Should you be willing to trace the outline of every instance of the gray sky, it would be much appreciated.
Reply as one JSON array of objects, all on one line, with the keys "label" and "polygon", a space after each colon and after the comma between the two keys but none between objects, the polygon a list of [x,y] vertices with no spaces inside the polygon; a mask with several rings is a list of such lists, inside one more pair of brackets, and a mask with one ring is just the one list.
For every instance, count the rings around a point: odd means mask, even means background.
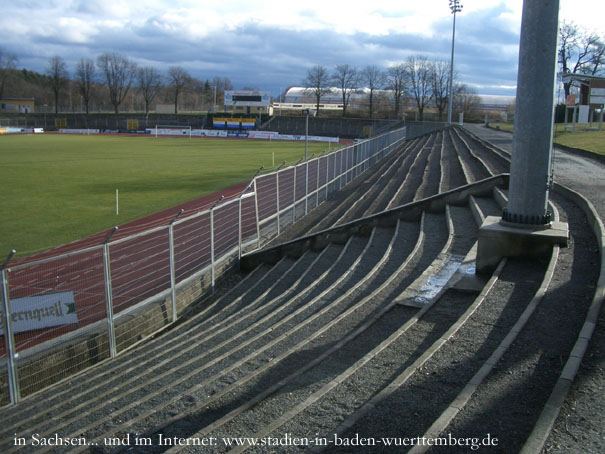
[{"label": "gray sky", "polygon": [[[18,67],[45,73],[50,56],[60,55],[66,62],[71,73],[81,57],[95,58],[104,52],[117,52],[144,66],[152,66],[164,72],[172,65],[182,66],[197,78],[229,77],[237,90],[247,86],[270,91],[274,96],[289,86],[300,85],[310,67],[319,63],[331,69],[338,64],[350,64],[359,67],[374,65],[384,68],[404,60],[411,55],[424,54],[433,59],[450,59],[452,19],[447,0],[350,1],[308,0],[301,2],[254,0],[199,1],[194,0],[17,0],[4,3],[0,20],[0,46],[19,57]],[[461,81],[476,89],[479,94],[515,95],[519,36],[522,0],[461,0],[464,9],[457,15],[455,67]],[[560,20],[572,21],[588,29],[602,33],[605,7],[599,0],[561,0]]]}]

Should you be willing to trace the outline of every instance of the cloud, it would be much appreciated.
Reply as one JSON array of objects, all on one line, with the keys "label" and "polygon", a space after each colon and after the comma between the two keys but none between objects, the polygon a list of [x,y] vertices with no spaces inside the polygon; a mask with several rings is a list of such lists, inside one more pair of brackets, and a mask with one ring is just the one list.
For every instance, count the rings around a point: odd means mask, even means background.
[{"label": "cloud", "polygon": [[[15,2],[6,6],[0,21],[3,47],[19,56],[19,66],[44,72],[50,56],[61,55],[72,69],[82,57],[94,58],[105,52],[117,52],[145,66],[150,65],[165,72],[170,65],[183,66],[196,78],[229,77],[237,88],[252,86],[277,92],[279,88],[300,84],[309,68],[317,63],[333,69],[335,65],[346,63],[360,67],[375,65],[383,67],[403,61],[410,55],[423,54],[433,58],[448,60],[450,56],[452,18],[442,0],[426,0],[411,7],[411,3],[376,1],[359,6],[344,8],[334,2],[313,0],[301,3],[227,1],[215,4],[193,1],[129,0],[84,1],[86,0]],[[465,9],[457,19],[455,68],[464,82],[510,94],[511,90],[500,87],[515,86],[519,31],[518,8],[507,2],[492,0],[465,0]]]}]

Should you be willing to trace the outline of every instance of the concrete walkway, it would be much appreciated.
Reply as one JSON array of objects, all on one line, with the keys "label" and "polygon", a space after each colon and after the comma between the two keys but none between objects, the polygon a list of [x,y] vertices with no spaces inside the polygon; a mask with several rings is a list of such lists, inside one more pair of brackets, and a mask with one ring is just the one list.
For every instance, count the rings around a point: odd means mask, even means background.
[{"label": "concrete walkway", "polygon": [[[554,177],[556,181],[581,193],[593,203],[600,215],[601,219],[605,221],[605,165],[595,160],[573,154],[555,146],[554,155]],[[512,152],[512,134],[508,132],[495,130],[480,124],[464,124],[465,128],[474,134],[507,151]]]},{"label": "concrete walkway", "polygon": [[[598,322],[582,364],[545,447],[545,453],[566,453],[573,452],[598,453],[605,452],[605,436],[603,430],[605,422],[605,304],[601,311]],[[602,162],[574,154],[555,147],[554,154],[554,177],[556,181],[580,193],[590,200],[597,210],[601,219],[605,221],[605,166]],[[511,153],[513,135],[507,132],[494,130],[481,125],[467,124],[465,128],[479,137]]]}]

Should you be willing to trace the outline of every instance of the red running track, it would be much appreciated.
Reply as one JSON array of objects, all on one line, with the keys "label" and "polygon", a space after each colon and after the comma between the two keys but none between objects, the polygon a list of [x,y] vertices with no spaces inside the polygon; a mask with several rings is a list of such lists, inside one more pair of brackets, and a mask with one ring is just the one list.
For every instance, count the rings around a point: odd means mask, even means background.
[{"label": "red running track", "polygon": [[[164,228],[123,242],[117,241],[160,227],[166,227],[180,210],[185,210],[179,219],[185,221],[174,226],[176,274],[177,282],[191,275],[210,262],[210,224],[209,215],[194,216],[208,209],[223,195],[225,200],[237,198],[249,183],[245,182],[231,187],[121,225],[111,238],[110,260],[113,306],[114,314],[170,287],[168,228]],[[14,313],[18,311],[15,303],[18,298],[61,292],[73,292],[78,324],[14,333],[16,350],[21,351],[58,336],[103,319],[107,317],[103,252],[102,246],[112,229],[108,229],[76,241],[47,250],[41,253],[10,262],[8,277],[10,296]],[[237,244],[238,237],[237,220],[238,203],[231,203],[226,208],[215,210],[215,230],[222,229],[216,240],[217,254],[226,248],[219,249],[226,241]],[[243,201],[242,212],[246,217],[243,229],[243,236],[257,233],[249,226],[255,222],[253,197]],[[5,341],[0,342],[0,355],[5,355]],[[26,264],[46,259],[50,260],[31,266]],[[77,253],[90,248],[94,250]],[[21,314],[22,320],[29,316]]]},{"label": "red running track", "polygon": [[[213,212],[214,230],[214,257],[220,257],[239,243],[239,203],[227,201],[236,199],[248,184],[244,182],[226,189],[121,225],[111,238],[109,250],[110,256],[112,308],[114,315],[171,287],[168,224],[182,208],[183,214],[174,226],[175,277],[177,284],[211,263],[210,226],[210,213],[195,216],[216,203],[221,195],[224,199]],[[51,249],[39,254],[12,262],[9,277],[10,296],[14,305],[15,299],[62,292],[71,292],[74,296],[74,305],[78,321],[69,325],[15,333],[16,351],[22,351],[40,343],[98,321],[107,318],[103,250],[102,246],[112,229],[108,229],[77,241]],[[279,187],[279,207],[291,206],[304,199],[307,184],[310,192],[323,185],[354,165],[354,152],[350,149],[345,152],[337,152],[309,162],[307,170],[305,163],[278,172],[261,176],[256,179],[258,206],[258,216],[261,221],[275,215],[277,211],[277,191]],[[244,240],[256,237],[256,209],[254,196],[242,199],[242,236]],[[26,264],[46,259],[50,260],[33,265]],[[0,355],[6,351],[2,342]]]}]

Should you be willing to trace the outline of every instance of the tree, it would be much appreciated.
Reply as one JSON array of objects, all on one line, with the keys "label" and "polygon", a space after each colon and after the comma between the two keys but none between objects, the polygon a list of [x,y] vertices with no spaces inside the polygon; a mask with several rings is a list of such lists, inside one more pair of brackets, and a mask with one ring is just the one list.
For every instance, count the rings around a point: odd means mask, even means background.
[{"label": "tree", "polygon": [[385,75],[387,88],[392,91],[393,95],[394,109],[394,113],[395,117],[398,117],[401,109],[401,102],[405,94],[405,89],[407,81],[407,76],[405,66],[404,64],[398,64],[388,68]]},{"label": "tree", "polygon": [[175,113],[176,115],[178,112],[178,99],[179,95],[187,85],[191,77],[187,71],[183,67],[177,66],[171,66],[168,71],[168,75],[171,86],[173,90]]},{"label": "tree", "polygon": [[17,61],[17,57],[10,53],[6,52],[0,47],[0,99],[2,99],[4,95],[4,90],[6,82],[11,73],[11,71],[15,69],[15,66]]},{"label": "tree", "polygon": [[424,108],[428,105],[432,98],[431,75],[431,66],[427,56],[409,56],[405,63],[406,72],[412,96],[415,100],[419,116],[419,120],[422,121],[423,117]]},{"label": "tree", "polygon": [[319,113],[319,108],[322,96],[330,92],[331,91],[328,85],[330,82],[330,78],[326,67],[320,65],[316,65],[309,69],[303,84],[307,91],[311,93],[315,100],[317,113]]},{"label": "tree", "polygon": [[383,85],[385,81],[385,77],[383,72],[376,66],[372,65],[368,65],[363,69],[362,74],[362,79],[366,84],[369,91],[369,117],[373,119],[374,96],[374,92],[378,89]]},{"label": "tree", "polygon": [[58,109],[60,92],[66,87],[69,81],[67,67],[62,58],[58,56],[54,56],[50,58],[47,73],[54,96],[55,104],[55,113],[58,113]]},{"label": "tree", "polygon": [[224,103],[224,92],[226,91],[233,90],[233,85],[229,78],[225,77],[221,78],[217,76],[213,78],[211,86],[215,91],[213,95],[217,105]]},{"label": "tree", "polygon": [[97,61],[97,65],[104,75],[109,92],[111,102],[114,107],[116,115],[119,112],[119,107],[127,95],[130,89],[136,74],[136,64],[130,62],[127,58],[115,53],[107,53],[98,57]]},{"label": "tree", "polygon": [[343,113],[343,117],[346,116],[346,112],[349,102],[351,94],[356,90],[359,80],[356,68],[347,64],[342,65],[337,65],[334,73],[332,77],[334,85],[340,88],[342,93]]},{"label": "tree", "polygon": [[145,102],[145,115],[149,115],[149,107],[152,102],[160,91],[162,83],[162,76],[159,71],[151,67],[143,67],[138,69],[137,74],[137,81]]},{"label": "tree", "polygon": [[89,105],[91,97],[93,85],[95,78],[95,64],[93,60],[86,58],[82,58],[78,63],[76,67],[76,83],[78,90],[81,95],[85,105],[86,112],[87,116],[89,112]]},{"label": "tree", "polygon": [[[212,102],[213,106],[214,106],[214,99],[212,95],[212,88],[210,84],[209,80],[206,80],[203,85],[203,102],[207,105],[211,104]],[[214,111],[214,107],[213,108]]]},{"label": "tree", "polygon": [[448,94],[450,74],[450,65],[449,61],[439,60],[431,63],[431,79],[432,93],[438,113],[438,120],[442,121],[443,114],[448,104]]},{"label": "tree", "polygon": [[480,99],[475,90],[462,83],[456,83],[453,89],[454,93],[453,99],[454,101],[452,109],[458,113],[463,113],[465,117],[467,117],[474,113],[480,104]]},{"label": "tree", "polygon": [[[605,38],[595,33],[588,33],[573,23],[565,23],[564,21],[559,30],[559,39],[558,62],[561,68],[563,74],[571,73],[576,74],[595,75],[600,74],[605,66]],[[570,93],[571,82],[564,82],[564,90],[567,97]]]}]

